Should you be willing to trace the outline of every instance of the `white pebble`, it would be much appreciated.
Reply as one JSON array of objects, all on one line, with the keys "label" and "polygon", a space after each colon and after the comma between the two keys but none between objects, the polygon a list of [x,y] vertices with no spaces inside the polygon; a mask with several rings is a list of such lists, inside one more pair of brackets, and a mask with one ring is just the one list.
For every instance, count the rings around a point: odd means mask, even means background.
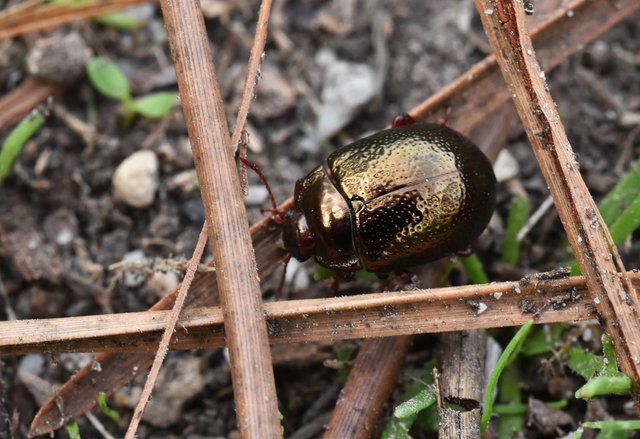
[{"label": "white pebble", "polygon": [[152,204],[158,187],[158,159],[152,151],[144,150],[135,153],[124,160],[118,167],[115,172],[112,180],[115,199],[123,202],[133,207],[140,208],[146,207]]}]

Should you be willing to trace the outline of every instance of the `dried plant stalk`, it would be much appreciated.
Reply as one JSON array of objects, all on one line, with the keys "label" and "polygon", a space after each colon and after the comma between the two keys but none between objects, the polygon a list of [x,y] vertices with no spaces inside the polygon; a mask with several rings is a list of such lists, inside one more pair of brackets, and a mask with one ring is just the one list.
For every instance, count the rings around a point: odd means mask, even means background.
[{"label": "dried plant stalk", "polygon": [[211,52],[199,2],[163,0],[161,4],[185,115],[209,230],[217,276],[218,287],[224,318],[225,331],[231,362],[231,372],[239,431],[243,438],[272,438],[281,437],[276,394],[265,319],[262,309],[261,293],[245,208],[221,97],[211,57]]},{"label": "dried plant stalk", "polygon": [[554,200],[559,215],[586,281],[592,299],[601,317],[606,331],[615,345],[617,357],[622,371],[631,377],[636,385],[640,382],[640,364],[633,360],[640,358],[640,324],[634,303],[636,295],[632,285],[616,275],[617,268],[609,254],[617,252],[595,203],[579,173],[579,168],[563,127],[557,110],[546,85],[543,73],[537,61],[528,31],[523,4],[508,0],[476,0],[476,5],[504,77],[512,94],[517,109]]}]

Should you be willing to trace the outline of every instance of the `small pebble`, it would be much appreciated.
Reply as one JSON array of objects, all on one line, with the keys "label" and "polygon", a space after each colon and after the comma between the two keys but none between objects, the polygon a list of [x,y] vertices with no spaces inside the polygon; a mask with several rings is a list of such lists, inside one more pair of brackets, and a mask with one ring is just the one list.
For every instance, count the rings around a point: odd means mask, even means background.
[{"label": "small pebble", "polygon": [[[126,287],[133,288],[140,286],[146,280],[146,276],[144,272],[136,269],[124,271],[124,277],[123,282]],[[129,252],[125,254],[123,258],[123,262],[128,261],[127,262],[144,260],[145,256],[143,250],[135,250]]]},{"label": "small pebble", "polygon": [[172,292],[179,284],[179,279],[177,274],[173,271],[162,272],[156,271],[151,277],[148,282],[149,287],[153,289],[156,293],[159,298],[161,298]]},{"label": "small pebble", "polygon": [[494,165],[494,171],[496,178],[499,183],[504,182],[511,179],[515,177],[519,174],[519,166],[517,161],[509,151],[502,149],[499,154]]},{"label": "small pebble", "polygon": [[45,235],[48,240],[55,242],[59,246],[64,247],[71,243],[78,233],[78,221],[75,215],[71,210],[65,208],[61,208],[48,215],[44,221],[43,227]]},{"label": "small pebble", "polygon": [[123,202],[132,207],[141,208],[147,207],[152,204],[159,184],[158,177],[158,160],[156,156],[152,151],[144,150],[135,153],[124,160],[118,167],[115,172],[112,180],[115,200]]},{"label": "small pebble", "polygon": [[323,140],[331,137],[350,122],[362,106],[373,98],[376,93],[376,76],[374,70],[366,64],[352,63],[339,60],[332,52],[326,50],[320,52],[316,58],[316,62],[324,71],[324,81],[322,93],[322,105],[320,109],[315,131],[315,140]]},{"label": "small pebble", "polygon": [[51,82],[65,84],[71,84],[83,74],[87,63],[92,54],[91,50],[85,43],[81,36],[78,33],[74,32],[63,36],[59,35],[54,35],[50,37],[37,39],[28,54],[26,60],[26,65],[29,73],[46,81]]},{"label": "small pebble", "polygon": [[43,369],[44,363],[44,356],[39,354],[31,354],[27,355],[20,360],[19,371],[26,371],[34,375],[40,375]]},{"label": "small pebble", "polygon": [[268,192],[266,188],[262,185],[252,185],[248,187],[248,191],[247,195],[245,199],[246,204],[250,206],[258,206],[264,204],[268,197]]}]

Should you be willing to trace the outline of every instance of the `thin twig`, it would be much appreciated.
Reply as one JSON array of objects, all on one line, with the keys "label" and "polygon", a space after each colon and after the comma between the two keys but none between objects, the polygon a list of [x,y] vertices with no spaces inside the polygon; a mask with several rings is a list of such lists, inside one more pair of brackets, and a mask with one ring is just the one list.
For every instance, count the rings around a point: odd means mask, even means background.
[{"label": "thin twig", "polygon": [[128,428],[124,439],[133,439],[147,403],[150,397],[162,364],[169,349],[169,344],[185,301],[186,296],[193,279],[204,250],[207,239],[207,223],[203,224],[195,249],[187,267],[187,271],[181,284],[178,293],[174,306],[169,315],[164,332],[151,368]]},{"label": "thin twig", "polygon": [[267,36],[267,29],[271,7],[271,0],[263,0],[261,3],[254,41],[252,46],[245,79],[245,85],[243,91],[242,99],[238,113],[234,130],[231,140],[231,146],[235,150],[245,127],[250,105],[255,95],[255,89],[257,85],[258,72],[260,67]]},{"label": "thin twig", "polygon": [[[358,338],[377,337],[520,325],[533,317],[538,323],[563,322],[595,318],[594,306],[588,295],[583,277],[546,280],[548,273],[542,273],[536,276],[529,276],[518,282],[508,282],[419,290],[391,292],[322,299],[311,299],[264,303],[264,311],[269,321],[270,343],[279,344],[312,341],[333,341]],[[150,311],[134,313],[0,322],[0,355],[13,355],[37,352],[91,351],[142,352],[155,350],[168,318],[169,311]],[[225,346],[222,309],[218,307],[204,307],[183,311],[170,345],[170,349],[193,349]],[[629,273],[635,285],[640,285],[640,273]]]}]

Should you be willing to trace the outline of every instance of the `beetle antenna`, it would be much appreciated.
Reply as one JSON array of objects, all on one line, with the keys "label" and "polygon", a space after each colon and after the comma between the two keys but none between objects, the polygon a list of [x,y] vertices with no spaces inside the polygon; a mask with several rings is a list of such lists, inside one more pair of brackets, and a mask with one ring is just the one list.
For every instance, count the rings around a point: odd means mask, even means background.
[{"label": "beetle antenna", "polygon": [[257,175],[260,179],[267,190],[268,191],[268,195],[272,205],[272,212],[275,216],[278,213],[277,204],[274,196],[269,184],[268,183],[266,178],[262,172],[256,164],[242,157],[239,157],[240,161],[244,166],[253,170]]}]

